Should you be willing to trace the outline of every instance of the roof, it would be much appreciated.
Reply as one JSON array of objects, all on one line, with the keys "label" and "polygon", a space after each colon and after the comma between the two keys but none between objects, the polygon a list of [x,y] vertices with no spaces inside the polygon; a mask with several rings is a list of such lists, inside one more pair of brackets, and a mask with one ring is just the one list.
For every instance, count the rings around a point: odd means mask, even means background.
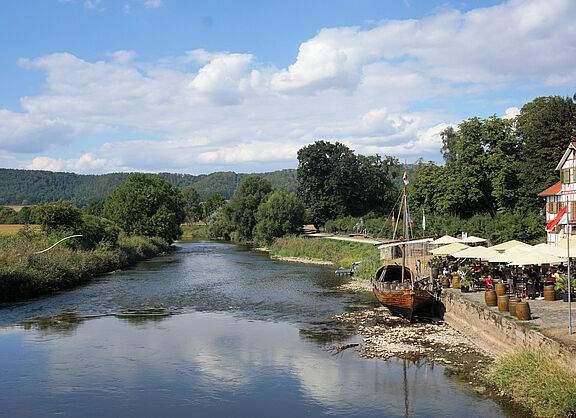
[{"label": "roof", "polygon": [[572,152],[576,150],[576,142],[571,142],[565,152],[561,159],[556,168],[556,170],[561,170],[564,164]]},{"label": "roof", "polygon": [[562,184],[561,182],[557,182],[557,183],[550,187],[539,193],[538,196],[543,196],[556,195],[560,194],[561,188],[562,188]]}]

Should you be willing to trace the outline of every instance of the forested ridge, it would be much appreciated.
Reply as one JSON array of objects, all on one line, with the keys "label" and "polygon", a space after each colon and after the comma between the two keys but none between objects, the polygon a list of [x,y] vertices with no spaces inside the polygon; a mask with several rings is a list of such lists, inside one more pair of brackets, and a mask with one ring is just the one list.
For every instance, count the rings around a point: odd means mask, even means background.
[{"label": "forested ridge", "polygon": [[[32,205],[44,202],[53,202],[63,200],[68,200],[81,207],[85,205],[92,200],[103,200],[119,186],[127,181],[129,173],[114,173],[98,175],[84,175],[72,173],[31,170],[7,169],[0,168],[0,205]],[[198,175],[167,173],[159,173],[163,179],[180,189],[190,186],[194,187],[203,201],[215,192],[230,200],[240,182],[249,175],[245,173],[225,172],[217,172],[207,175]],[[277,171],[258,174],[270,182],[274,187],[287,192],[294,192],[296,188],[296,169],[286,169]]]}]

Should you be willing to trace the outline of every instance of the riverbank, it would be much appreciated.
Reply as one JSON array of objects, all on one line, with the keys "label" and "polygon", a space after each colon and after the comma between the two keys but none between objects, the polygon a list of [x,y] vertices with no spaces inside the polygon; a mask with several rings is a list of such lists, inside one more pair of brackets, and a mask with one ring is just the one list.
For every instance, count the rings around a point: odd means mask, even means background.
[{"label": "riverbank", "polygon": [[108,244],[99,245],[93,250],[87,251],[75,248],[73,243],[66,243],[46,252],[36,253],[54,244],[54,240],[42,233],[27,231],[12,235],[0,235],[0,245],[2,249],[0,256],[0,302],[9,302],[28,299],[70,288],[86,282],[98,275],[121,269],[170,250],[169,244],[162,239],[137,236],[121,236],[116,245]]},{"label": "riverbank", "polygon": [[[449,289],[450,304],[444,295],[446,309],[445,322],[436,323],[400,324],[400,319],[391,317],[386,309],[380,308],[342,314],[334,318],[354,325],[363,342],[353,348],[358,351],[360,356],[370,358],[383,358],[398,357],[418,361],[436,362],[444,365],[479,392],[491,390],[495,396],[500,396],[538,416],[571,416],[576,414],[576,383],[573,372],[568,375],[560,364],[575,363],[573,350],[541,349],[550,347],[548,342],[566,338],[559,338],[559,327],[553,325],[555,321],[548,321],[547,336],[542,333],[543,321],[538,321],[542,316],[559,319],[558,309],[564,308],[559,300],[555,309],[541,310],[544,306],[534,303],[536,321],[506,331],[506,326],[498,331],[503,334],[499,337],[491,332],[470,325],[470,321],[482,317],[478,312],[484,310],[476,305],[471,310],[459,305],[460,292]],[[313,249],[314,245],[323,248],[328,240],[304,238],[298,239],[308,240],[304,246],[298,241],[287,244],[300,248],[299,256],[304,258],[312,254],[316,257],[326,259],[320,251]],[[371,292],[372,288],[369,280],[362,280],[356,276],[338,289],[348,292]],[[529,335],[536,343],[527,346],[531,349],[526,351],[526,339],[513,342],[505,350],[498,344],[493,345],[496,340],[504,341],[511,335]],[[517,376],[524,376],[527,372],[530,378],[530,385],[515,385]],[[492,312],[496,324],[507,324],[505,315]],[[377,258],[367,270],[368,277],[381,262]],[[555,379],[550,379],[550,370],[554,371]],[[337,351],[351,347],[333,347]],[[479,293],[465,294],[478,298]],[[526,358],[533,359],[529,363]]]}]

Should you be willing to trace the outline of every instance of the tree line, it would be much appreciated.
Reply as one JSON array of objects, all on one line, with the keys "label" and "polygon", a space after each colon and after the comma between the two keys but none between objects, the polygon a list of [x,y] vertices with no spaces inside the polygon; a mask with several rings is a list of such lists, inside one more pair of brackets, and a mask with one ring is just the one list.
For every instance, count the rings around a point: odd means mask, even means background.
[{"label": "tree line", "polygon": [[[4,169],[0,168],[0,205],[33,205],[45,202],[53,202],[61,200],[67,200],[79,207],[83,207],[93,200],[102,201],[123,183],[127,181],[129,173],[112,173],[100,175],[84,175],[69,173],[32,170]],[[176,187],[182,189],[189,186],[193,186],[203,200],[215,192],[230,200],[241,181],[249,175],[245,173],[223,172],[217,172],[206,175],[197,175],[166,173],[159,173],[160,177]],[[296,170],[288,169],[259,174],[276,187],[287,192],[294,192],[296,188]]]}]

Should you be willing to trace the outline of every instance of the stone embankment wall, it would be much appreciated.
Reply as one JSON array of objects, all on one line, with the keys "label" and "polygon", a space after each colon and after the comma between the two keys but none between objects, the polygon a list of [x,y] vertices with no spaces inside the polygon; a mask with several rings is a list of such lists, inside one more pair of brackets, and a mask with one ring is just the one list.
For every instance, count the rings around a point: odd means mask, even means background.
[{"label": "stone embankment wall", "polygon": [[509,318],[498,312],[494,312],[472,301],[467,300],[459,296],[458,292],[450,290],[444,290],[440,298],[445,308],[444,320],[454,328],[466,335],[481,348],[494,355],[500,355],[526,348],[535,351],[539,350],[558,359],[559,363],[576,375],[576,349],[554,340],[538,332],[521,325],[515,320]]}]

